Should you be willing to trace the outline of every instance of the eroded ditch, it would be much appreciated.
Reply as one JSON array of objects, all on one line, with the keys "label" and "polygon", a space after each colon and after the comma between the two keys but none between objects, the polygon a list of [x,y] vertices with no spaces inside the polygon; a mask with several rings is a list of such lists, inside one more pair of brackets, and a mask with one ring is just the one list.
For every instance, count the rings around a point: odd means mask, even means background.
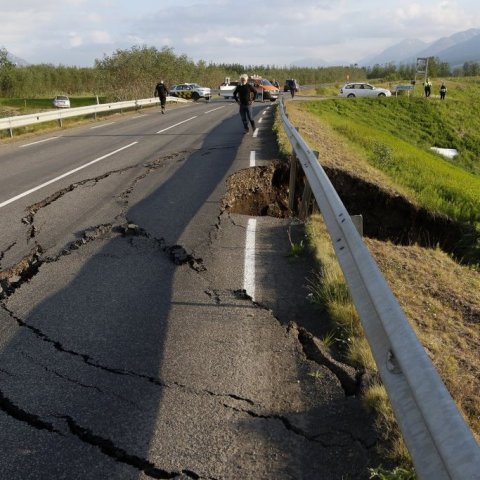
[{"label": "eroded ditch", "polygon": [[[367,182],[338,169],[324,168],[327,174],[350,214],[363,216],[363,228],[364,236],[401,245],[417,244],[423,247],[439,247],[446,252],[453,255],[458,261],[468,263],[471,256],[475,257],[476,242],[478,242],[478,233],[470,226],[463,224],[444,215],[436,215],[425,209],[415,205],[402,196],[393,194],[372,183]],[[224,200],[224,206],[229,212],[254,216],[270,216],[280,218],[292,217],[296,214],[288,208],[289,182],[290,168],[288,163],[278,161],[266,166],[253,167],[234,173],[227,181],[228,192]],[[295,204],[297,210],[301,200],[300,196],[303,191],[304,180],[300,175],[297,181]]]}]

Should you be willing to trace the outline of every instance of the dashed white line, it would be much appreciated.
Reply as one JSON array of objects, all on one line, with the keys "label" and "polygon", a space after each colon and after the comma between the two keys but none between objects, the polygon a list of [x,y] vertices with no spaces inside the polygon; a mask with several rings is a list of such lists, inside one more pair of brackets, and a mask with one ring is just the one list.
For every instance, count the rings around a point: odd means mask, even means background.
[{"label": "dashed white line", "polygon": [[250,151],[250,167],[255,167],[256,157],[256,152],[254,151]]},{"label": "dashed white line", "polygon": [[256,138],[258,135],[258,130],[259,130],[257,127],[253,133],[252,137]]},{"label": "dashed white line", "polygon": [[207,114],[223,108],[225,108],[225,106],[221,106],[216,108],[215,108],[211,110],[209,110],[203,113],[206,114]]},{"label": "dashed white line", "polygon": [[255,301],[255,258],[256,226],[257,220],[253,218],[248,220],[246,232],[245,257],[244,262],[244,289],[249,296]]},{"label": "dashed white line", "polygon": [[41,143],[42,143],[56,139],[61,138],[57,136],[53,136],[55,137],[46,138],[48,139],[41,140],[34,142],[18,146],[20,147],[18,148],[22,148],[34,145]]},{"label": "dashed white line", "polygon": [[0,204],[0,208],[1,208],[19,199],[24,197],[45,187],[72,174],[77,172],[100,161],[128,148],[138,143],[137,141],[129,144],[114,151],[102,156],[87,163],[81,166],[67,172],[44,183],[24,192],[1,203]]},{"label": "dashed white line", "polygon": [[94,129],[103,128],[103,127],[111,125],[117,123],[115,122],[109,122],[104,124],[91,127],[90,128],[90,129]]},{"label": "dashed white line", "polygon": [[161,130],[155,133],[159,134],[164,132],[184,123],[185,123],[198,117],[199,116],[194,116],[187,119],[176,124],[172,125],[171,126]]}]

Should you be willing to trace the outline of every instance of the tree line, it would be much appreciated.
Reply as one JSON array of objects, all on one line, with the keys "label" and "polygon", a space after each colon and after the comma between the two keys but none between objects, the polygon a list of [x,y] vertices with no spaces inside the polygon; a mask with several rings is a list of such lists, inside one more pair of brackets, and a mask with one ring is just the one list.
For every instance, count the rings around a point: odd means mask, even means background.
[{"label": "tree line", "polygon": [[[96,60],[93,67],[56,66],[49,64],[18,66],[9,61],[6,49],[0,47],[0,97],[9,98],[36,98],[64,94],[75,96],[99,95],[110,101],[128,100],[138,98],[147,98],[153,96],[154,86],[161,78],[169,85],[186,82],[194,82],[216,89],[228,77],[235,81],[242,73],[256,74],[271,80],[276,80],[282,85],[287,78],[294,78],[302,85],[313,85],[379,78],[389,81],[413,79],[415,75],[415,65],[400,65],[390,64],[361,67],[357,65],[324,67],[300,67],[260,65],[218,64],[202,61],[194,62],[185,55],[177,55],[171,47],[158,48],[145,46],[134,46],[129,49],[118,49],[112,54]],[[429,60],[429,77],[469,76],[480,75],[480,64],[473,62],[466,62],[463,67],[451,70],[448,64],[441,62],[432,56]]]}]

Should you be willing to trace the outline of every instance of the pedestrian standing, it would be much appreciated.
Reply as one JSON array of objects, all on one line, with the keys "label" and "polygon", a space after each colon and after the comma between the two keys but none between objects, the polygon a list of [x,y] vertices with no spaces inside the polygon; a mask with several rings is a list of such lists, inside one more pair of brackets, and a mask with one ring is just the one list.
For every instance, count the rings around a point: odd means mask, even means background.
[{"label": "pedestrian standing", "polygon": [[425,97],[429,97],[431,93],[431,87],[432,85],[429,79],[427,78],[425,83],[424,86]]},{"label": "pedestrian standing", "polygon": [[160,101],[161,109],[161,113],[164,114],[165,112],[166,99],[169,94],[168,88],[167,88],[163,80],[160,80],[157,84],[155,88],[154,96],[156,97],[158,96]]},{"label": "pedestrian standing", "polygon": [[443,82],[440,88],[440,99],[443,100],[445,99],[446,91],[447,93],[447,88]]},{"label": "pedestrian standing", "polygon": [[244,128],[245,133],[249,132],[248,120],[250,122],[253,132],[255,129],[255,123],[253,119],[252,104],[257,94],[255,89],[248,81],[248,74],[243,74],[240,78],[240,84],[236,86],[235,90],[233,92],[233,97],[236,102],[239,103],[239,111]]}]

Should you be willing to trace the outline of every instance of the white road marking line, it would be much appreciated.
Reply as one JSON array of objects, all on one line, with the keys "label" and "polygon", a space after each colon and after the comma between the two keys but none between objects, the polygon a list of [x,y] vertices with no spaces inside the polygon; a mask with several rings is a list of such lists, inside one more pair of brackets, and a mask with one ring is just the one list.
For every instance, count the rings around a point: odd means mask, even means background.
[{"label": "white road marking line", "polygon": [[187,122],[194,119],[198,117],[199,116],[194,116],[171,126],[161,130],[155,133],[159,134],[164,132],[170,129]]},{"label": "white road marking line", "polygon": [[81,166],[67,172],[46,182],[7,200],[1,203],[0,204],[0,208],[1,208],[17,200],[26,196],[47,186],[55,182],[68,176],[81,170],[102,160],[113,155],[134,145],[138,143],[137,141],[132,143],[118,149],[103,156],[93,160]]},{"label": "white road marking line", "polygon": [[117,122],[109,122],[104,124],[91,127],[89,128],[91,129],[95,129],[102,128],[106,126],[112,125],[113,124]]},{"label": "white road marking line", "polygon": [[141,114],[137,115],[129,118],[132,119],[136,119],[141,118],[149,115],[146,114]]},{"label": "white road marking line", "polygon": [[257,127],[253,133],[252,137],[256,138],[258,135],[258,130],[259,130]]},{"label": "white road marking line", "polygon": [[34,142],[18,146],[20,147],[18,148],[22,148],[41,143],[53,140],[62,137],[55,136],[54,137],[46,138],[48,139],[41,140]]},{"label": "white road marking line", "polygon": [[221,106],[216,108],[215,108],[211,110],[204,112],[204,114],[207,114],[223,108],[225,108],[225,106]]},{"label": "white road marking line", "polygon": [[244,268],[244,289],[249,296],[255,301],[255,252],[256,230],[257,219],[251,218],[247,222],[245,251]]},{"label": "white road marking line", "polygon": [[264,110],[262,113],[262,115],[265,115],[267,112],[267,110]]},{"label": "white road marking line", "polygon": [[264,118],[260,118],[258,121],[258,123],[262,123],[263,119]]},{"label": "white road marking line", "polygon": [[255,167],[256,156],[256,152],[253,150],[254,151],[250,151],[250,167]]}]

